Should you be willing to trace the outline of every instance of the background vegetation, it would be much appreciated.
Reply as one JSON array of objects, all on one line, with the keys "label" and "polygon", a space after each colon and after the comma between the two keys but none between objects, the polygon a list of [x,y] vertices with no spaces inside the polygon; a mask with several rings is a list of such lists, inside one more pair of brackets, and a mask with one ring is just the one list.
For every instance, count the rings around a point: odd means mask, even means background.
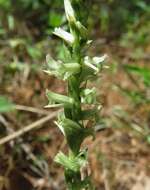
[{"label": "background vegetation", "polygon": [[[149,63],[150,59],[150,4],[149,0],[134,0],[130,1],[122,0],[90,0],[85,2],[81,16],[89,29],[93,40],[93,47],[88,50],[90,55],[100,55],[107,53],[109,57],[107,64],[109,68],[103,72],[99,80],[94,84],[99,90],[99,98],[103,107],[101,114],[101,123],[97,128],[98,132],[96,141],[87,140],[84,145],[89,144],[90,150],[89,156],[92,169],[93,180],[98,190],[103,189],[128,190],[145,190],[149,189],[150,183],[150,155],[149,151],[150,135],[150,67]],[[48,53],[59,58],[64,58],[64,52],[63,47],[52,34],[53,28],[61,25],[67,28],[63,7],[63,1],[59,0],[52,1],[48,0],[0,0],[0,139],[32,123],[50,115],[54,110],[42,110],[46,104],[45,89],[49,89],[63,93],[65,88],[64,84],[53,77],[49,78],[43,72],[45,61],[45,57]],[[59,148],[66,151],[66,145],[61,135],[51,120],[46,122],[42,122],[41,129],[30,131],[0,146],[0,189],[5,190],[20,189],[46,189],[51,190],[60,189],[64,190],[64,181],[61,168],[52,161]]]}]

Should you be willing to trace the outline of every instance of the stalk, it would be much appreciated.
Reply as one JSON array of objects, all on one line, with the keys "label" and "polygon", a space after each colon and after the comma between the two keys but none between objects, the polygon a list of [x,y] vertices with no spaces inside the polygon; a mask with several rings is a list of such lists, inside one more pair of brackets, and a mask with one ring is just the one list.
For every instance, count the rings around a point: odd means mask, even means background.
[{"label": "stalk", "polygon": [[[79,19],[77,15],[80,15],[80,10],[78,10],[78,14],[75,14],[74,10],[71,4],[70,0],[64,0],[64,4],[66,16],[68,23],[70,31],[68,32],[62,29],[58,28],[55,29],[54,34],[62,39],[64,43],[65,47],[66,56],[66,60],[55,61],[51,56],[47,56],[47,63],[48,67],[45,72],[51,75],[51,74],[67,82],[68,86],[67,95],[61,95],[47,90],[47,95],[49,102],[48,107],[56,107],[60,106],[64,108],[64,112],[60,113],[58,117],[58,121],[55,122],[65,137],[69,148],[68,155],[63,154],[65,153],[60,152],[55,156],[55,161],[63,166],[65,171],[65,177],[67,188],[69,190],[81,190],[83,189],[90,190],[94,189],[91,183],[90,177],[86,174],[80,173],[82,169],[87,167],[88,162],[87,159],[87,148],[82,149],[81,146],[85,138],[89,136],[94,136],[94,127],[91,126],[90,128],[86,126],[87,121],[91,120],[94,126],[98,120],[99,104],[96,100],[96,92],[94,88],[88,90],[87,85],[88,81],[97,77],[98,73],[101,69],[102,63],[106,56],[98,57],[90,57],[85,55],[85,50],[90,43],[88,39],[88,31],[82,24]],[[75,5],[81,7],[82,6],[81,2],[76,0]],[[90,109],[86,109],[87,106]]]}]

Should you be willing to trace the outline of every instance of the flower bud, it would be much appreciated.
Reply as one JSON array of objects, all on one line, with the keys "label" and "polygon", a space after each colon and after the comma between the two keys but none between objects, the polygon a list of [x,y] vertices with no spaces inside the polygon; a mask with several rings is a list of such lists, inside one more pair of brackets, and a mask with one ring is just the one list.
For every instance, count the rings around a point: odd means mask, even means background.
[{"label": "flower bud", "polygon": [[65,11],[68,22],[73,23],[77,22],[76,21],[75,14],[71,4],[70,0],[64,0],[64,3]]}]

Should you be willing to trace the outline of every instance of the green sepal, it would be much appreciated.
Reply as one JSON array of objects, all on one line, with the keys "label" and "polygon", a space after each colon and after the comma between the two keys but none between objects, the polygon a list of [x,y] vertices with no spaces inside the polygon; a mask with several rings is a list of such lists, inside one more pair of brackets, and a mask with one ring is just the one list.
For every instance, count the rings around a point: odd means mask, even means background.
[{"label": "green sepal", "polygon": [[87,149],[84,149],[80,151],[78,155],[74,156],[75,155],[71,154],[68,156],[67,157],[64,153],[60,152],[56,155],[54,160],[56,160],[54,161],[62,165],[65,169],[65,170],[69,170],[75,172],[79,172],[81,167],[85,167],[87,163]]},{"label": "green sepal", "polygon": [[64,107],[72,107],[74,103],[74,100],[70,97],[56,93],[52,92],[53,91],[46,90],[46,95],[48,99],[49,103],[48,105],[62,104]]}]

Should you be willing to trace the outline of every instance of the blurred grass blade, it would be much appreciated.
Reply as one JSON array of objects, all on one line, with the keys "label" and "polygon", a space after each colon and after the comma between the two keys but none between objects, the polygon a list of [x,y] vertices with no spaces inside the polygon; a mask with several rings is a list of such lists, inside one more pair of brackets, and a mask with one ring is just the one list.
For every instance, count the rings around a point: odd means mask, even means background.
[{"label": "blurred grass blade", "polygon": [[132,73],[138,74],[142,79],[145,85],[145,86],[150,87],[150,69],[147,67],[141,67],[134,65],[127,65],[123,67],[128,71]]}]

